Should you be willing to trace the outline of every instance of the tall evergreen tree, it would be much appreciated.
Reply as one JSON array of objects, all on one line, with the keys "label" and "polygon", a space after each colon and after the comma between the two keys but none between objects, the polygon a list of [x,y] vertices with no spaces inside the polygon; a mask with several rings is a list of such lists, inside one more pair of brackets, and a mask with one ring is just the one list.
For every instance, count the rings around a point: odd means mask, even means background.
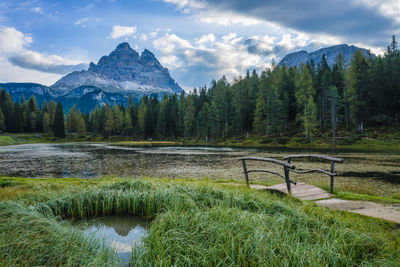
[{"label": "tall evergreen tree", "polygon": [[54,120],[53,129],[53,133],[55,137],[61,138],[65,138],[64,118],[64,115],[62,106],[60,102],[58,102],[56,108]]}]

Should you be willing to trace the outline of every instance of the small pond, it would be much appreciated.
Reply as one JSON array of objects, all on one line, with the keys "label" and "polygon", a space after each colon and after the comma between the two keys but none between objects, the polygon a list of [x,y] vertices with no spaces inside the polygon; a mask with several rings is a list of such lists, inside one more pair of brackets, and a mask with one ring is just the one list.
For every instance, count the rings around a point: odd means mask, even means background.
[{"label": "small pond", "polygon": [[88,219],[75,222],[77,227],[83,231],[85,235],[95,237],[105,242],[105,244],[115,249],[119,256],[123,265],[128,265],[132,255],[132,251],[135,246],[140,249],[142,244],[142,240],[147,232],[149,224],[145,219],[127,215],[119,215],[117,216],[113,216]]}]

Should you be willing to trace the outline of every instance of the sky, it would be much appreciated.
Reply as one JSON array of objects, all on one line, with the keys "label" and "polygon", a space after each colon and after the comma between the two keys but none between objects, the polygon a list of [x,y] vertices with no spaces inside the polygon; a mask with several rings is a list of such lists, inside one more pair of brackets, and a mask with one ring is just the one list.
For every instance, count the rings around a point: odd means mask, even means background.
[{"label": "sky", "polygon": [[393,34],[400,34],[400,0],[394,0],[249,0],[71,0],[67,1],[47,0],[0,0],[0,82],[34,82],[46,85],[51,85],[63,76],[73,71],[86,69],[91,61],[97,63],[101,56],[109,54],[121,42],[127,42],[140,53],[146,48],[154,53],[164,67],[168,68],[173,78],[186,90],[205,85],[209,85],[212,79],[219,79],[224,75],[230,80],[245,74],[246,70],[255,69],[259,72],[281,60],[286,54],[301,50],[311,51],[332,45],[346,43],[366,48],[377,54],[383,53]]}]

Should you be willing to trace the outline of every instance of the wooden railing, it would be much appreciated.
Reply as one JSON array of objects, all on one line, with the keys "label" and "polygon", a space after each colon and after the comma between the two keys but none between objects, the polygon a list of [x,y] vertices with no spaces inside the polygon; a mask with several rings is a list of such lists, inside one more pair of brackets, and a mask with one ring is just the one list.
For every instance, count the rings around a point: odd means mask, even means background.
[{"label": "wooden railing", "polygon": [[[290,179],[289,176],[289,171],[295,169],[295,166],[289,162],[286,162],[270,158],[250,157],[243,157],[238,159],[242,161],[244,173],[246,181],[247,186],[249,186],[249,178],[248,173],[255,172],[261,172],[270,173],[279,176],[285,180],[287,186],[288,192],[291,196],[291,183],[296,184],[296,182]],[[284,175],[281,175],[280,173],[272,171],[266,170],[261,170],[257,169],[251,170],[247,170],[246,160],[267,162],[280,165],[283,166],[284,171]]]},{"label": "wooden railing", "polygon": [[319,169],[309,169],[305,170],[297,169],[298,170],[293,169],[292,171],[296,173],[305,174],[303,173],[319,172],[327,175],[330,176],[330,192],[333,193],[334,187],[334,177],[338,174],[336,173],[335,172],[335,163],[343,163],[345,159],[331,157],[329,156],[313,154],[306,154],[302,155],[290,155],[283,158],[286,159],[288,163],[291,163],[291,160],[295,158],[308,158],[321,160],[330,161],[331,163],[331,167],[330,172],[325,170]]}]

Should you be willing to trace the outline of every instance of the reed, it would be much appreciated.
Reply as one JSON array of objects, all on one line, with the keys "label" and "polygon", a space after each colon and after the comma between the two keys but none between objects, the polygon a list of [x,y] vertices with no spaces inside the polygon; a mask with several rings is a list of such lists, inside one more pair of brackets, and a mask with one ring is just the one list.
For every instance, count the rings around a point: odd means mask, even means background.
[{"label": "reed", "polygon": [[301,202],[287,197],[261,192],[257,192],[244,188],[227,188],[215,183],[152,180],[152,181],[133,180],[85,187],[80,190],[67,191],[62,194],[52,192],[55,197],[45,200],[39,200],[30,206],[18,201],[0,202],[0,265],[23,265],[104,266],[119,264],[114,253],[97,241],[86,238],[67,222],[59,219],[96,217],[117,214],[129,214],[152,219],[151,226],[141,249],[135,249],[132,259],[132,266],[202,266],[206,265],[225,266],[352,266],[356,265],[375,266],[396,266],[400,261],[400,233],[393,225],[377,220],[343,212],[330,211],[305,202]]}]

